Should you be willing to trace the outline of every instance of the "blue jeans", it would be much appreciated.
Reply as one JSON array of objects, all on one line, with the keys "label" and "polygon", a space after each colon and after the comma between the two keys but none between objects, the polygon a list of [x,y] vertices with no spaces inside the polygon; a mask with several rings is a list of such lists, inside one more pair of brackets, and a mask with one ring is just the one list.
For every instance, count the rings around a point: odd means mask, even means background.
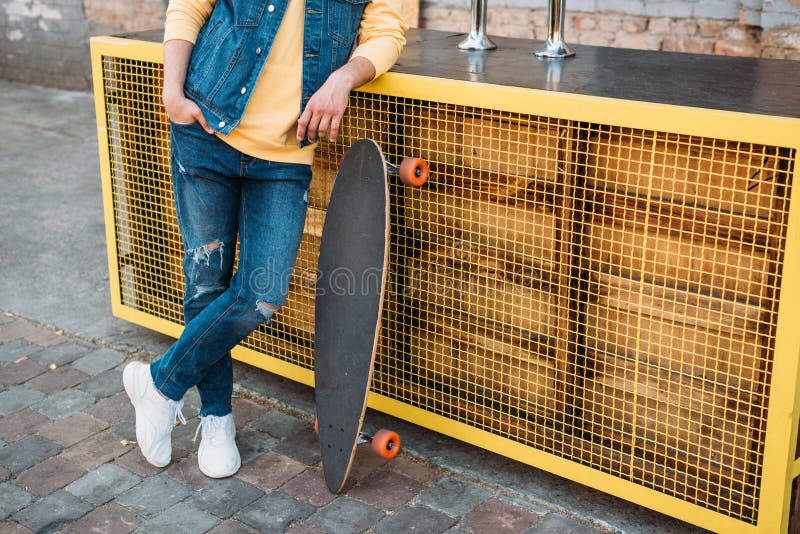
[{"label": "blue jeans", "polygon": [[[171,124],[171,158],[173,190],[185,254],[183,264],[186,283],[183,307],[186,326],[181,336],[162,357],[151,364],[151,372],[155,385],[166,397],[178,401],[193,385],[198,387],[202,404],[200,415],[224,416],[231,413],[233,374],[230,350],[261,324],[267,321],[285,301],[304,225],[311,172],[309,165],[271,162],[245,155],[205,131],[196,123],[191,125]],[[232,276],[237,234],[241,242],[236,274]]]}]

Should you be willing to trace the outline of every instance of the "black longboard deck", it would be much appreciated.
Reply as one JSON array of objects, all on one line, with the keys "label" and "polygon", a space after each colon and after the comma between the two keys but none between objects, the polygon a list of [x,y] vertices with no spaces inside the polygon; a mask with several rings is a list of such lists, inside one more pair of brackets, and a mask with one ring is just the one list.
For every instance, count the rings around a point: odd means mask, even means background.
[{"label": "black longboard deck", "polygon": [[343,488],[352,463],[365,411],[375,358],[387,269],[389,230],[388,190],[386,164],[379,146],[374,141],[363,139],[353,144],[344,157],[336,177],[327,211],[321,239],[315,307],[315,396],[324,475],[328,489],[337,493]]}]

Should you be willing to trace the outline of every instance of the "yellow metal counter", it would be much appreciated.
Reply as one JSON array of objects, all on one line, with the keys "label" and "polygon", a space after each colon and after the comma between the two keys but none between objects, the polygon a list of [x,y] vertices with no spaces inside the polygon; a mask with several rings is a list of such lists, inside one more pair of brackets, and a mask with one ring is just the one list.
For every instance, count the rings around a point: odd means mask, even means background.
[{"label": "yellow metal counter", "polygon": [[[237,359],[313,386],[314,293],[319,239],[337,163],[355,138],[376,139],[391,161],[418,155],[431,163],[431,179],[420,189],[392,184],[390,276],[370,407],[718,532],[787,532],[800,463],[797,459],[800,367],[800,218],[793,188],[800,146],[800,62],[717,57],[576,46],[576,58],[540,61],[533,54],[540,42],[498,38],[495,52],[462,52],[455,47],[464,35],[413,29],[403,55],[393,71],[353,93],[339,142],[318,147],[304,236],[287,303],[271,326],[263,326],[233,352]],[[176,337],[181,331],[182,251],[170,192],[169,127],[160,102],[163,60],[159,32],[92,39],[92,54],[114,315]]]}]

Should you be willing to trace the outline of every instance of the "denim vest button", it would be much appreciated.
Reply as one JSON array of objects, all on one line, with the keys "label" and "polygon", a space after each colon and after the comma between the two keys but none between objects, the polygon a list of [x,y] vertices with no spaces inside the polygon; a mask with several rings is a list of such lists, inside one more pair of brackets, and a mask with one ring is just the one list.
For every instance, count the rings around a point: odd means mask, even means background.
[{"label": "denim vest button", "polygon": [[269,5],[268,7],[268,11],[271,13],[275,11],[275,6],[273,5]]},{"label": "denim vest button", "polygon": [[256,49],[256,54],[259,55],[262,53],[262,49],[260,47]]},{"label": "denim vest button", "polygon": [[240,91],[243,95],[246,93],[247,89],[246,87],[242,87]]},{"label": "denim vest button", "polygon": [[224,128],[226,124],[225,121],[220,121],[218,125],[219,128]]}]

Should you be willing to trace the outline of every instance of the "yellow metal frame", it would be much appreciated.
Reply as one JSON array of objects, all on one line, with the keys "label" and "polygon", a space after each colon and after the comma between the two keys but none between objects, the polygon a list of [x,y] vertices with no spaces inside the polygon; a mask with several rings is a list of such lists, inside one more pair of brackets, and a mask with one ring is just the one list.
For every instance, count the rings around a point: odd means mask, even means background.
[{"label": "yellow metal frame", "polygon": [[[369,395],[370,407],[578,482],[682,520],[719,532],[787,532],[792,482],[800,473],[800,460],[794,459],[800,413],[800,330],[796,327],[800,316],[800,196],[795,186],[791,194],[771,379],[757,521],[750,524],[572,461],[376,393]],[[458,105],[485,107],[490,101],[492,109],[578,121],[656,130],[687,135],[780,146],[795,150],[793,178],[800,176],[800,120],[578,95],[390,73],[361,88],[366,93],[411,98]],[[171,336],[178,336],[183,328],[179,325],[123,305],[120,297],[110,176],[102,75],[102,56],[109,56],[163,63],[161,44],[104,37],[92,39],[91,48],[109,266],[113,314],[118,317]],[[254,350],[238,347],[233,353],[235,358],[313,387],[313,372]]]}]

